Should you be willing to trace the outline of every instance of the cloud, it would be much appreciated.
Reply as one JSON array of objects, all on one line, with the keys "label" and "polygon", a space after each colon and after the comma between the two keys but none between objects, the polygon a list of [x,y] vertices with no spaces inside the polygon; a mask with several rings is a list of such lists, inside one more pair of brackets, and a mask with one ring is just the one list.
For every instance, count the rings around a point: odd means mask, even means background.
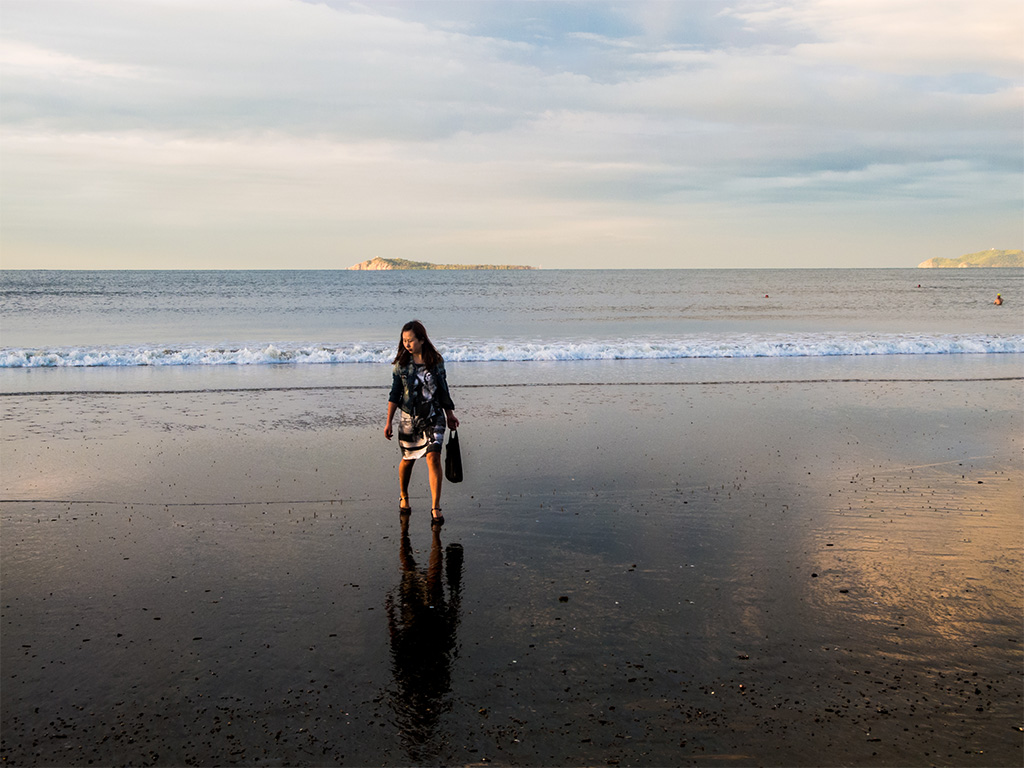
[{"label": "cloud", "polygon": [[15,41],[6,41],[0,52],[0,65],[10,78],[28,77],[40,80],[59,80],[86,81],[96,79],[127,80],[138,80],[144,76],[139,67],[100,62],[64,54],[58,51],[50,51],[32,45]]},{"label": "cloud", "polygon": [[741,4],[731,13],[751,25],[767,28],[779,27],[804,33],[811,39],[795,47],[796,54],[808,62],[815,61],[824,65],[852,67],[862,70],[905,74],[951,74],[981,71],[1010,80],[1019,79],[1022,60],[1021,50],[1022,14],[1020,4],[1012,0],[983,0],[967,3],[955,0],[809,0],[783,2],[770,1]]},{"label": "cloud", "polygon": [[84,240],[118,245],[117,227],[137,233],[130,247],[145,254],[147,229],[213,257],[244,247],[230,229],[248,226],[265,233],[260,249],[287,251],[289,238],[302,238],[313,265],[343,244],[359,250],[386,241],[393,252],[426,241],[487,249],[501,243],[537,248],[632,239],[664,266],[678,238],[721,238],[726,233],[679,222],[749,218],[768,205],[782,226],[803,227],[809,214],[840,222],[843,205],[870,212],[898,203],[911,228],[946,204],[997,216],[1004,239],[1020,238],[1021,85],[1023,11],[1014,2],[832,0],[721,2],[441,2],[319,3],[278,0],[82,0],[6,0],[0,39],[1,152],[0,203],[6,253],[43,253],[55,220]]}]

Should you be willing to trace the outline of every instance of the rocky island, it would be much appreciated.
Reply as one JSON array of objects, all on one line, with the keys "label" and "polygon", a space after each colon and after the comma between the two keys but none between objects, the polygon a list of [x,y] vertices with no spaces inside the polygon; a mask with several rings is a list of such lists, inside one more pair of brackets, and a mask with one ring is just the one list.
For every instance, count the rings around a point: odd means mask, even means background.
[{"label": "rocky island", "polygon": [[1005,250],[991,249],[984,251],[965,255],[958,258],[935,258],[929,259],[919,264],[918,268],[983,268],[988,267],[1003,268],[1024,267],[1024,250]]},{"label": "rocky island", "polygon": [[419,262],[403,259],[389,259],[377,257],[349,267],[349,270],[369,271],[390,270],[530,270],[536,268],[531,266],[511,265],[468,265],[446,264],[435,264],[427,262]]}]

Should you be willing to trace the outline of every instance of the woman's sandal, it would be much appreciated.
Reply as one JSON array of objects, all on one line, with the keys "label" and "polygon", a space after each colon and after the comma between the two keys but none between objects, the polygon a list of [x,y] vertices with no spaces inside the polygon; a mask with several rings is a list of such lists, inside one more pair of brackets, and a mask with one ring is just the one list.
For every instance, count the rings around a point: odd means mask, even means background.
[{"label": "woman's sandal", "polygon": [[445,521],[444,516],[441,514],[434,515],[434,512],[440,513],[442,511],[440,507],[436,507],[431,510],[432,519],[431,522],[432,525],[443,525]]},{"label": "woman's sandal", "polygon": [[[407,516],[411,514],[411,508],[409,505],[408,498],[404,498],[400,497],[399,508],[400,515]],[[405,503],[403,506],[403,500]]]}]

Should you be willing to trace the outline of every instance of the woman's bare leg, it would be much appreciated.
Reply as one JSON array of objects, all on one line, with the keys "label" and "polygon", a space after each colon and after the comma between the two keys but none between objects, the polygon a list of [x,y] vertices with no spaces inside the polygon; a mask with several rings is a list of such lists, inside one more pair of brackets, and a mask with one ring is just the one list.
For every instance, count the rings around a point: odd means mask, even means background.
[{"label": "woman's bare leg", "polygon": [[409,506],[409,501],[408,488],[415,460],[413,459],[402,459],[399,464],[399,470],[400,490],[401,500],[405,501],[405,506]]},{"label": "woman's bare leg", "polygon": [[439,451],[434,451],[426,454],[432,498],[432,509],[440,509],[440,504],[443,476],[441,465],[441,455]]}]

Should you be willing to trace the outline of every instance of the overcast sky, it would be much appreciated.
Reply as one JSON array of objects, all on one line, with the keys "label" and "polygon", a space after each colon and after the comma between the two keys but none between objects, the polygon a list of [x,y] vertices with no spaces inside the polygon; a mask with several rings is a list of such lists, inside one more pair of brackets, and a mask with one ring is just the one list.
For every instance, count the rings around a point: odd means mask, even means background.
[{"label": "overcast sky", "polygon": [[991,248],[1021,248],[1024,240],[1024,5],[1018,0],[707,0],[592,2],[372,2],[273,0],[0,0],[0,264],[6,268],[339,268],[376,256],[449,263],[517,263],[553,268],[620,267],[893,267]]}]

